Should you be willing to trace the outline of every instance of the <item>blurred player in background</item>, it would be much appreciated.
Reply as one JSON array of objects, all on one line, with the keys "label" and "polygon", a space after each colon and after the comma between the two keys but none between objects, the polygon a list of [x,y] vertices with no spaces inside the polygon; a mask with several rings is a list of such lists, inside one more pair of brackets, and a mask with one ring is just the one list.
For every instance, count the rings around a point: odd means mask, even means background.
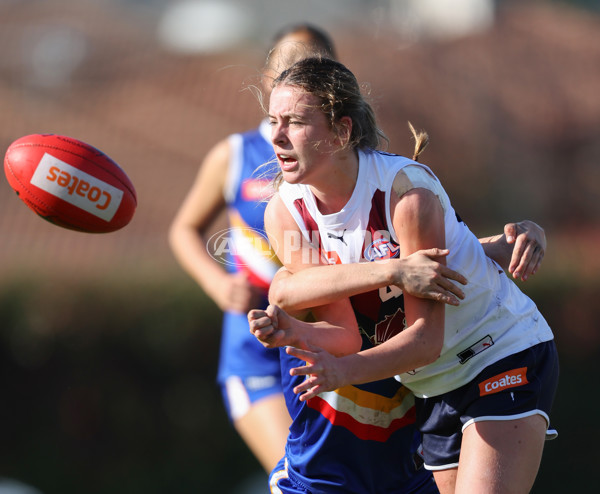
[{"label": "blurred player in background", "polygon": [[[291,420],[287,411],[282,392],[278,349],[266,350],[250,333],[246,314],[252,307],[266,307],[268,286],[279,265],[264,236],[263,214],[271,191],[270,182],[272,177],[263,165],[275,159],[270,137],[270,128],[267,121],[263,121],[258,128],[244,133],[231,135],[214,146],[204,158],[195,182],[176,215],[170,229],[170,245],[180,265],[200,286],[224,312],[218,379],[227,412],[237,431],[264,468],[269,472],[282,456]],[[263,84],[267,92],[273,79],[285,68],[307,54],[322,54],[332,58],[337,57],[328,34],[310,25],[302,24],[287,27],[276,35],[263,72]],[[236,248],[227,271],[207,253],[205,232],[223,211],[227,213],[231,238]]]}]

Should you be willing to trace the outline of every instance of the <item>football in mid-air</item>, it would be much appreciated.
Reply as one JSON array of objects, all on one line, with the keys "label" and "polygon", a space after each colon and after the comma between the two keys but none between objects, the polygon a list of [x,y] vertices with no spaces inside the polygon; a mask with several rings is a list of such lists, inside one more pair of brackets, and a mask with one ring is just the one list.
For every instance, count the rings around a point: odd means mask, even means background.
[{"label": "football in mid-air", "polygon": [[121,167],[105,154],[92,146],[73,138],[52,134],[32,134],[17,139],[7,149],[4,160],[4,170],[9,183],[23,202],[32,210],[46,220],[61,227],[88,233],[108,233],[122,228],[132,220],[137,204],[137,197],[133,184]]}]

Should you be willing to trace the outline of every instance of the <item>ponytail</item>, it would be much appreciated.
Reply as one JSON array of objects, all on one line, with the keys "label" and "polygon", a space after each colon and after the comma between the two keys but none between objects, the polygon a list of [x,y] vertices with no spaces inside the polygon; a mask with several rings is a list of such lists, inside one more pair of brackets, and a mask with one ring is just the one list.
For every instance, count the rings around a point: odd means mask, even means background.
[{"label": "ponytail", "polygon": [[428,134],[424,131],[417,132],[409,120],[408,125],[415,140],[415,146],[413,156],[413,161],[418,161],[419,156],[425,149],[429,143],[429,138]]}]

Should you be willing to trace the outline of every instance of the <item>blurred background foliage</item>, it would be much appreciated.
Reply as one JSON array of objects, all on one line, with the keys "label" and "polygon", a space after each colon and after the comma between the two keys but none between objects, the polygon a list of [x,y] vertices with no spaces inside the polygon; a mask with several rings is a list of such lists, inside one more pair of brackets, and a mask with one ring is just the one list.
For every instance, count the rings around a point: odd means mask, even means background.
[{"label": "blurred background foliage", "polygon": [[69,282],[19,278],[4,285],[0,293],[2,403],[0,413],[3,426],[0,436],[3,445],[0,466],[2,475],[27,481],[47,493],[87,492],[94,493],[123,492],[231,492],[244,476],[256,472],[257,465],[228,424],[214,380],[219,331],[198,331],[199,321],[208,328],[219,328],[219,314],[206,301],[198,300],[197,291],[181,279],[144,281],[102,280]]},{"label": "blurred background foliage", "polygon": [[375,106],[392,151],[408,155],[412,147],[407,120],[429,132],[432,142],[422,158],[440,176],[462,217],[479,236],[500,232],[506,221],[530,218],[546,227],[548,249],[541,272],[520,287],[534,299],[556,332],[563,371],[552,421],[561,435],[548,445],[534,493],[590,492],[600,430],[594,415],[600,401],[590,390],[599,377],[600,261],[597,254],[600,237],[600,10],[598,1],[371,0],[241,1],[93,0],[0,0],[0,144],[3,149],[20,136],[43,131],[69,135],[96,145],[121,164],[137,187],[139,203],[133,222],[121,231],[106,235],[86,235],[57,228],[35,217],[15,196],[4,179],[0,186],[0,494],[23,493],[1,479],[16,479],[46,494],[126,492],[132,494],[219,492],[234,493],[267,492],[258,464],[228,424],[215,381],[221,317],[216,307],[177,266],[166,244],[167,227],[194,177],[203,154],[224,135],[254,127],[262,115],[252,94],[271,36],[289,22],[310,21],[330,31],[337,45],[340,59],[354,71]]}]

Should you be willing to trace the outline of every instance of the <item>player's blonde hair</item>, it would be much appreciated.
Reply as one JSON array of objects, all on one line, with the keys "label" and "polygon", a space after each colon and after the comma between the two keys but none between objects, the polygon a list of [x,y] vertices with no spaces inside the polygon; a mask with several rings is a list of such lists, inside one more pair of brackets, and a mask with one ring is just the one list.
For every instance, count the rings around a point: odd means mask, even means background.
[{"label": "player's blonde hair", "polygon": [[429,137],[426,131],[417,131],[409,120],[408,125],[411,132],[415,141],[415,145],[412,158],[414,161],[418,161],[419,156],[425,149],[429,143]]}]

